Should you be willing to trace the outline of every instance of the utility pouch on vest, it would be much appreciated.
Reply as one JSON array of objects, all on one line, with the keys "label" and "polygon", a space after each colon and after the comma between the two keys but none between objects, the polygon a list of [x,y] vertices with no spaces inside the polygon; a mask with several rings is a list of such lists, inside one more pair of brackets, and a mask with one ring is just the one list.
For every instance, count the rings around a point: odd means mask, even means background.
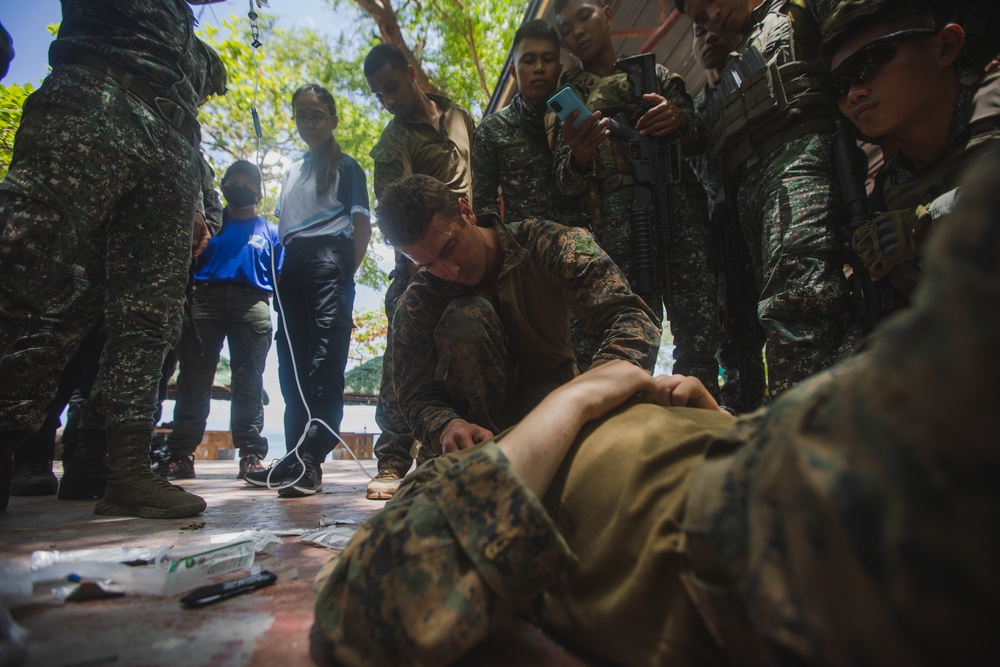
[{"label": "utility pouch on vest", "polygon": [[727,172],[734,175],[759,161],[794,138],[817,132],[834,132],[836,110],[826,87],[827,75],[822,66],[807,61],[794,61],[778,65],[777,61],[766,62],[757,48],[752,45],[728,66],[709,102],[707,118],[715,152],[723,158]]}]

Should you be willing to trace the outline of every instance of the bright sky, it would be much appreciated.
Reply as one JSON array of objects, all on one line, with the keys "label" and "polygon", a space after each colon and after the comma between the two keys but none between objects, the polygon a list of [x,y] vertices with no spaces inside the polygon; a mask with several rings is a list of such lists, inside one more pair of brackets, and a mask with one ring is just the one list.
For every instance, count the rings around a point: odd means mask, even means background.
[{"label": "bright sky", "polygon": [[[52,39],[45,27],[61,21],[60,0],[3,0],[3,12],[0,20],[13,38],[16,55],[4,84],[30,83],[37,86],[47,73],[47,50]],[[269,0],[270,8],[264,7],[257,10],[260,15],[269,14],[279,16],[279,23],[287,27],[309,27],[333,36],[346,26],[344,12],[335,12],[326,0]],[[284,406],[277,378],[277,359],[274,345],[271,346],[263,382],[272,402],[265,409],[265,435],[269,438],[271,454],[280,456],[284,452],[282,419]],[[215,4],[192,8],[202,24],[217,24],[231,14],[240,15],[249,24],[246,14],[249,8],[249,0],[228,0]],[[374,409],[369,407],[347,407],[342,430],[346,432],[377,432],[378,428],[374,421]],[[227,430],[229,422],[229,401],[213,401],[208,428],[214,430]],[[382,295],[364,287],[359,287],[355,307],[360,310],[381,309]],[[391,267],[391,252],[383,246],[379,251],[383,258],[382,267],[388,271]],[[173,401],[165,403],[163,421],[172,419]],[[277,331],[276,316],[272,316],[274,327]],[[224,348],[222,354],[228,356],[228,349]]]}]

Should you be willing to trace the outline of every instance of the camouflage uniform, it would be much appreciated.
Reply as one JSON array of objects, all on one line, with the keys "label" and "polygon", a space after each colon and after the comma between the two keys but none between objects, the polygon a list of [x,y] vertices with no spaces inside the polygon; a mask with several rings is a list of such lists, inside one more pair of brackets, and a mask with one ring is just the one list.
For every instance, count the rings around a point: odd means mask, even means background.
[{"label": "camouflage uniform", "polygon": [[[1000,591],[994,565],[1000,558],[1000,539],[995,529],[1000,503],[993,384],[1000,371],[1000,163],[994,162],[934,242],[915,309],[882,325],[866,352],[806,382],[765,410],[735,422],[718,412],[641,405],[624,408],[584,428],[542,502],[524,487],[494,442],[449,455],[421,468],[318,576],[313,655],[327,655],[339,665],[448,664],[515,614],[528,612],[558,636],[616,664],[909,664],[996,664],[1000,657],[995,637]],[[690,614],[693,601],[706,625]],[[635,456],[622,456],[623,442]]]},{"label": "camouflage uniform", "polygon": [[[710,100],[706,120],[728,177],[737,183],[736,203],[760,292],[758,315],[767,333],[766,353],[770,390],[773,397],[836,360],[847,330],[847,288],[842,269],[843,261],[835,231],[844,223],[837,214],[840,201],[833,174],[832,139],[836,109],[826,89],[826,71],[812,61],[820,44],[818,26],[830,9],[826,1],[770,0],[754,10],[750,32],[736,50],[743,55],[753,46],[770,65],[740,77],[742,85],[730,90],[728,78],[745,56],[731,58]],[[777,96],[768,87],[780,79],[789,94]]]},{"label": "camouflage uniform", "polygon": [[[761,406],[766,388],[766,377],[763,358],[765,334],[754,312],[752,321],[742,322],[736,318],[747,317],[745,311],[749,303],[730,303],[732,295],[744,295],[749,291],[729,284],[730,274],[742,275],[742,282],[753,282],[752,266],[748,265],[741,271],[725,265],[734,260],[738,262],[747,255],[743,234],[733,213],[731,204],[726,200],[723,167],[719,156],[710,150],[698,156],[688,158],[688,162],[698,176],[707,196],[710,213],[711,257],[716,258],[722,270],[718,272],[720,315],[723,334],[717,357],[723,372],[723,384],[720,390],[720,403],[740,413],[749,412]],[[709,90],[707,86],[694,98],[695,113],[700,119],[704,118]],[[740,369],[740,356],[744,367]],[[747,395],[745,403],[741,394]]]},{"label": "camouflage uniform", "polygon": [[[717,284],[708,261],[708,213],[704,193],[693,171],[686,164],[682,166],[681,183],[672,187],[670,193],[673,244],[669,269],[670,285],[660,285],[655,289],[664,296],[649,306],[661,320],[668,288],[674,311],[667,313],[674,339],[674,372],[698,377],[714,394],[718,395],[718,365],[714,357],[720,338],[717,307]],[[561,191],[572,196],[587,195],[590,201],[592,229],[600,245],[631,280],[631,209],[633,201],[633,179],[627,144],[611,137],[598,148],[590,174],[579,174],[561,131],[557,127],[554,146],[556,182]],[[623,111],[627,118],[635,108],[628,77],[623,72],[600,78],[577,67],[563,74],[562,83],[574,87],[590,108],[612,116]],[[657,65],[658,92],[685,113],[688,119],[687,128],[676,138],[689,153],[704,149],[704,132],[694,113],[693,104],[683,79]],[[663,260],[667,249],[660,249],[659,258]],[[667,274],[661,265],[659,276]]]},{"label": "camouflage uniform", "polygon": [[[45,419],[50,401],[56,396],[62,371],[73,357],[83,341],[99,323],[103,314],[105,294],[106,230],[98,226],[87,239],[68,275],[59,296],[42,316],[33,320],[24,334],[17,339],[0,361],[0,376],[6,380],[0,384],[0,432],[6,432],[11,441],[26,439]],[[222,224],[222,205],[214,186],[214,171],[201,155],[202,199],[199,207],[211,232],[218,232]],[[93,404],[85,404],[86,428],[104,428],[102,409]]]},{"label": "camouflage uniform", "polygon": [[[412,174],[424,174],[434,177],[446,185],[457,195],[473,202],[471,164],[474,123],[467,111],[440,95],[428,94],[442,112],[438,129],[425,124],[393,117],[370,154],[374,161],[373,189],[377,199],[384,187]],[[379,471],[390,467],[403,475],[412,464],[411,450],[414,440],[409,427],[400,412],[391,379],[393,375],[391,358],[395,335],[393,323],[396,303],[406,289],[410,279],[409,262],[397,251],[395,268],[390,275],[391,281],[385,296],[385,309],[389,325],[375,420],[381,431],[374,448]]]},{"label": "camouflage uniform", "polygon": [[[1000,70],[983,76],[979,73],[963,75],[948,137],[948,146],[944,153],[924,168],[917,169],[899,152],[887,157],[885,165],[877,177],[870,208],[874,211],[892,211],[923,206],[930,208],[932,217],[936,212],[929,205],[938,197],[954,189],[963,170],[985,152],[995,149],[1000,139]],[[893,268],[886,277],[907,304],[920,277],[919,262],[914,260]]]},{"label": "camouflage uniform", "polygon": [[552,390],[577,374],[568,326],[571,310],[584,322],[588,334],[603,341],[593,364],[621,358],[652,371],[661,334],[643,300],[630,292],[624,278],[587,231],[540,220],[529,220],[503,225],[496,216],[479,216],[478,225],[496,229],[502,260],[495,299],[479,295],[469,287],[441,280],[424,271],[418,272],[400,301],[394,321],[396,333],[392,359],[396,372],[393,381],[402,411],[418,440],[440,454],[439,438],[446,423],[457,417],[496,432],[515,422]]},{"label": "camouflage uniform", "polygon": [[[518,93],[508,106],[483,119],[475,131],[472,154],[473,189],[476,214],[490,213],[500,216],[508,223],[532,218],[551,220],[566,225],[589,227],[587,214],[579,197],[565,195],[556,187],[553,177],[553,159],[545,127],[545,113],[533,110]],[[503,216],[498,192],[502,193]]]},{"label": "camouflage uniform", "polygon": [[[59,36],[50,49],[51,74],[25,104],[10,171],[0,187],[0,219],[5,224],[0,245],[0,349],[6,349],[56,301],[65,278],[80,270],[99,276],[104,290],[89,290],[66,310],[82,307],[84,321],[71,316],[55,328],[57,336],[83,336],[103,306],[109,331],[93,401],[103,403],[109,429],[151,427],[164,355],[179,336],[180,313],[190,256],[194,214],[200,208],[197,105],[211,67],[209,48],[194,38],[192,11],[183,0],[85,2],[66,0]],[[32,385],[23,387],[22,396],[36,397],[47,380],[32,372]],[[158,111],[150,107],[152,93],[163,95]]]},{"label": "camouflage uniform", "polygon": [[[550,220],[572,226],[589,227],[588,215],[581,199],[563,194],[555,185],[552,152],[545,125],[546,114],[533,110],[518,93],[508,106],[482,120],[475,132],[472,155],[473,187],[477,214],[492,213],[500,216],[510,222],[534,218]],[[587,336],[582,322],[572,315],[570,325],[573,347],[580,368],[587,368],[600,346],[600,340],[594,341]]]}]

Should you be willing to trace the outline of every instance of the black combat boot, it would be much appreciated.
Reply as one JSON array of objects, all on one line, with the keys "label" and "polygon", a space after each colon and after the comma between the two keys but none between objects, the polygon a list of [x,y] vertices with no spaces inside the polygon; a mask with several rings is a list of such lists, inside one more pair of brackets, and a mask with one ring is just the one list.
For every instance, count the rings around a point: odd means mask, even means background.
[{"label": "black combat boot", "polygon": [[10,495],[17,496],[31,496],[54,495],[58,488],[58,481],[52,471],[55,431],[44,426],[37,433],[15,438],[21,441],[14,456],[14,464]]},{"label": "black combat boot", "polygon": [[199,514],[207,507],[205,501],[200,497],[168,483],[151,471],[149,457],[152,428],[151,422],[135,422],[107,433],[107,447],[110,472],[107,488],[104,495],[95,508],[95,513],[100,515],[133,516],[154,519],[185,518]]},{"label": "black combat boot", "polygon": [[79,433],[80,441],[75,443],[68,442],[63,445],[63,475],[60,481],[57,496],[60,500],[88,500],[102,497],[107,486],[109,471],[106,449],[106,435],[103,429],[81,429]]}]

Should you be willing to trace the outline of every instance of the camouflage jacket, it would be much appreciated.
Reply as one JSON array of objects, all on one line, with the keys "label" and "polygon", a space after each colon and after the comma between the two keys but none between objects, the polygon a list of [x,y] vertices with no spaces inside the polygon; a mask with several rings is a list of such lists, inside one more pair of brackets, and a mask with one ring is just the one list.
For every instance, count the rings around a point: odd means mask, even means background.
[{"label": "camouflage jacket", "polygon": [[586,214],[579,197],[568,197],[555,187],[552,164],[553,160],[545,129],[545,115],[528,106],[521,95],[517,95],[509,105],[484,119],[475,130],[472,155],[473,189],[477,213],[501,214],[498,192],[502,192],[503,218],[508,222],[534,218],[546,219],[568,225],[587,226]]},{"label": "camouflage jacket", "polygon": [[947,149],[941,157],[925,167],[918,169],[898,152],[888,157],[876,181],[878,191],[873,194],[874,210],[894,210],[928,204],[936,197],[955,188],[964,167],[973,162],[985,151],[994,148],[1000,140],[1000,71],[983,76],[963,76],[951,124]]},{"label": "camouflage jacket", "polygon": [[[493,304],[506,328],[509,352],[514,356],[520,382],[556,386],[576,375],[575,358],[570,340],[569,317],[572,311],[581,321],[588,335],[602,343],[593,360],[593,366],[615,359],[625,359],[651,372],[659,346],[660,330],[646,304],[630,290],[624,276],[586,230],[542,220],[527,220],[504,225],[494,216],[482,216],[477,224],[496,228],[503,260],[497,284],[497,301]],[[416,274],[398,304],[392,325],[396,335],[393,350],[394,384],[401,409],[417,440],[434,443],[447,422],[463,416],[448,402],[441,381],[435,378],[434,330],[450,300],[475,292],[470,288],[442,280],[422,270]]]},{"label": "camouflage jacket", "polygon": [[[722,161],[714,151],[710,149],[695,156],[687,158],[691,167],[696,174],[704,189],[708,200],[709,210],[713,211],[719,195],[723,191],[724,175]],[[706,85],[694,99],[694,110],[697,117],[703,121],[708,102],[709,89]]]},{"label": "camouflage jacket", "polygon": [[88,54],[97,55],[123,67],[181,106],[192,119],[198,118],[198,102],[204,84],[206,68],[205,51],[196,44],[193,12],[185,0],[62,0],[62,18],[57,39],[52,44],[48,53],[51,67],[74,62],[77,55]]},{"label": "camouflage jacket", "polygon": [[[1000,536],[995,529],[1000,496],[995,480],[1000,461],[996,440],[995,380],[1000,374],[1000,161],[974,174],[954,220],[938,234],[927,257],[928,275],[911,310],[883,324],[866,352],[813,378],[714,438],[687,491],[685,546],[692,569],[682,578],[712,632],[726,643],[734,664],[995,664],[1000,657],[995,638],[1000,592],[994,564],[1000,561]],[[361,528],[343,553],[322,570],[316,606],[316,633],[338,665],[446,664],[458,658],[512,615],[527,608],[544,591],[558,597],[560,572],[574,569],[574,555],[539,500],[525,488],[493,442],[434,460],[413,473],[387,507]],[[663,432],[665,451],[675,436]]]},{"label": "camouflage jacket", "polygon": [[[562,135],[561,125],[555,128],[554,151],[554,162],[556,185],[564,194],[578,196],[596,188],[596,196],[600,197],[633,183],[628,145],[611,137],[600,145],[588,173],[581,173],[573,163],[571,152]],[[603,77],[587,72],[578,66],[563,74],[561,84],[573,87],[590,108],[611,116],[623,112],[627,117],[638,108],[633,100],[631,83],[625,73],[617,73]],[[707,136],[694,111],[693,102],[683,78],[669,71],[661,65],[657,65],[656,70],[659,93],[685,113],[688,120],[687,126],[676,139],[681,143],[689,156],[699,153],[707,146]],[[696,178],[688,166],[684,165],[684,181],[694,183]]]},{"label": "camouflage jacket", "polygon": [[470,157],[474,130],[474,122],[466,110],[452,103],[449,99],[438,95],[427,95],[441,110],[439,127],[435,128],[426,123],[411,121],[393,117],[383,131],[378,142],[370,152],[374,162],[373,189],[377,199],[384,187],[412,174],[422,174],[431,176],[442,182],[457,195],[465,198],[472,203],[472,181]]}]

